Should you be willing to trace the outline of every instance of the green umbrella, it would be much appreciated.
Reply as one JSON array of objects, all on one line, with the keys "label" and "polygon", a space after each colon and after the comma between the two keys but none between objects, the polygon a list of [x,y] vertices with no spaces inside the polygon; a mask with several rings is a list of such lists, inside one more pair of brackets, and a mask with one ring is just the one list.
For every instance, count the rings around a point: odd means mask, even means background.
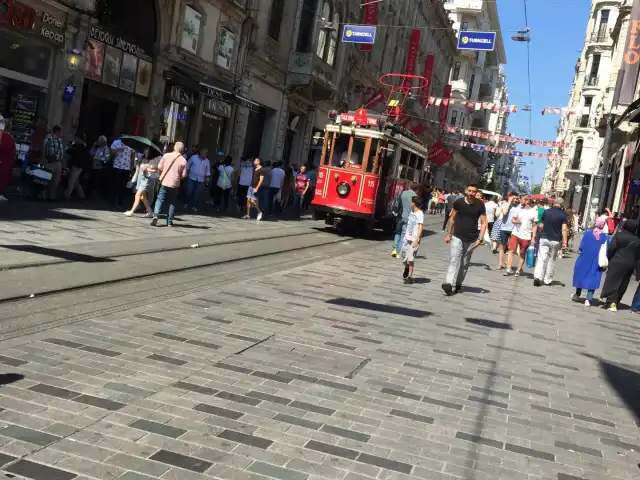
[{"label": "green umbrella", "polygon": [[123,141],[124,144],[132,148],[137,151],[139,151],[141,145],[151,148],[157,151],[160,155],[164,152],[150,140],[144,137],[136,136],[122,135],[119,139]]}]

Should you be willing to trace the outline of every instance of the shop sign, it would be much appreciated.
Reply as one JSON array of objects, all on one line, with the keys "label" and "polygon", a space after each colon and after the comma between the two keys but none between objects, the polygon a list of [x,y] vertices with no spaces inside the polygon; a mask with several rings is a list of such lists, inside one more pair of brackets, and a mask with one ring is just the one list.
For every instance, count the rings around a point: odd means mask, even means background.
[{"label": "shop sign", "polygon": [[195,106],[197,102],[197,95],[194,91],[187,90],[178,85],[172,85],[169,90],[168,97],[175,102],[191,107]]},{"label": "shop sign", "polygon": [[200,84],[203,90],[203,92],[206,96],[216,100],[220,100],[228,103],[232,103],[234,97],[232,93],[227,91],[201,82]]},{"label": "shop sign", "polygon": [[261,112],[260,111],[260,105],[245,98],[240,96],[236,96],[235,99],[236,104],[241,107],[246,108],[250,111],[257,113]]},{"label": "shop sign", "polygon": [[0,0],[0,24],[4,24],[8,23],[17,29],[24,30],[30,30],[37,33],[40,36],[57,44],[63,44],[65,40],[65,22],[48,13],[37,10],[22,3],[14,0]]},{"label": "shop sign", "polygon": [[289,59],[287,83],[291,86],[298,85],[308,85],[311,81],[313,66],[313,53],[306,53],[292,52]]},{"label": "shop sign", "polygon": [[127,41],[121,37],[115,35],[95,26],[91,26],[90,31],[90,38],[98,41],[107,45],[118,49],[142,59],[149,61],[151,61],[151,57],[145,53],[144,49],[137,45]]},{"label": "shop sign", "polygon": [[205,110],[209,111],[217,115],[224,117],[230,118],[231,116],[232,105],[231,104],[211,97],[207,97],[204,106]]}]

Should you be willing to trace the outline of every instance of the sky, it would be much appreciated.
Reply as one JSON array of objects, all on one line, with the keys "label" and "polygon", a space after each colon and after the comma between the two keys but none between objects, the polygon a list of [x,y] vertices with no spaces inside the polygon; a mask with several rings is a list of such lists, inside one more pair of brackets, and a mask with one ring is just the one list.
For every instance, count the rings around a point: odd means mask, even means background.
[{"label": "sky", "polygon": [[[541,110],[546,106],[566,106],[570,87],[573,81],[575,64],[582,51],[591,4],[590,0],[486,0],[497,1],[500,22],[506,51],[507,63],[505,67],[509,96],[509,104],[517,105],[519,110],[509,118],[508,130],[513,136],[529,138],[529,113],[522,111],[521,107],[529,103],[529,84],[527,72],[527,47],[525,43],[515,42],[510,38],[525,27],[524,1],[527,3],[527,13],[531,39],[529,46],[530,51],[531,91],[531,136],[532,140],[555,141],[557,124],[560,116],[547,114],[542,117]],[[541,183],[548,160],[542,158],[524,157],[527,163],[523,170],[523,176],[529,177],[530,185]],[[548,149],[519,144],[516,149],[546,154]]]}]

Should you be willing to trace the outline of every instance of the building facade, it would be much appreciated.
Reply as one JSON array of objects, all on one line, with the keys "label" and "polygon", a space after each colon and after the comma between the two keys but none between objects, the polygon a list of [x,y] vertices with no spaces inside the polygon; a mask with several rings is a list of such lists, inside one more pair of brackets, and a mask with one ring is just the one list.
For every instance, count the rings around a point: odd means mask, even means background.
[{"label": "building facade", "polygon": [[[496,3],[479,0],[448,0],[444,5],[457,35],[465,31],[498,31],[495,49],[491,51],[482,51],[462,50],[456,53],[450,75],[451,97],[456,102],[449,107],[448,124],[460,128],[487,131],[493,134],[498,133],[499,117],[505,113],[482,109],[468,108],[464,102],[477,102],[500,103],[506,98],[506,79],[500,67],[506,64],[506,57]],[[460,141],[468,141],[479,144],[489,144],[488,140],[471,138],[458,134],[448,134],[448,143],[454,151],[453,160],[438,171],[436,183],[446,189],[461,188],[470,182],[478,182],[485,171],[488,157],[486,152],[478,152],[468,147],[460,147]]]},{"label": "building facade", "polygon": [[[621,33],[622,21],[628,8],[623,0],[594,0],[591,7],[583,49],[575,67],[575,74],[568,98],[567,110],[559,121],[557,141],[563,144],[550,152],[559,155],[559,159],[548,161],[541,191],[546,194],[563,196],[567,204],[582,215],[581,221],[586,224],[593,216],[599,193],[594,191],[596,180],[603,177],[601,171],[606,119],[616,108],[613,103],[626,35],[626,26]],[[611,186],[612,178],[608,177],[609,187],[605,195],[608,199],[616,189]],[[618,146],[611,151],[618,151]]]}]

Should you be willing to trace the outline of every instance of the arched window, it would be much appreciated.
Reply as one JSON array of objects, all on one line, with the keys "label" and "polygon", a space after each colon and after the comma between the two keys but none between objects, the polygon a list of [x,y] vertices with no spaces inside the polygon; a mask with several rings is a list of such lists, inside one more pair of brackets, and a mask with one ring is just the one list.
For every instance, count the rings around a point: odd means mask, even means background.
[{"label": "arched window", "polygon": [[574,153],[571,165],[571,170],[579,170],[580,168],[582,151],[583,147],[583,139],[578,139],[576,142]]},{"label": "arched window", "polygon": [[325,52],[327,44],[327,30],[325,27],[326,22],[329,22],[331,17],[331,4],[326,0],[323,4],[321,12],[320,27],[318,33],[318,39],[316,49],[316,55],[321,58],[325,59]]}]

